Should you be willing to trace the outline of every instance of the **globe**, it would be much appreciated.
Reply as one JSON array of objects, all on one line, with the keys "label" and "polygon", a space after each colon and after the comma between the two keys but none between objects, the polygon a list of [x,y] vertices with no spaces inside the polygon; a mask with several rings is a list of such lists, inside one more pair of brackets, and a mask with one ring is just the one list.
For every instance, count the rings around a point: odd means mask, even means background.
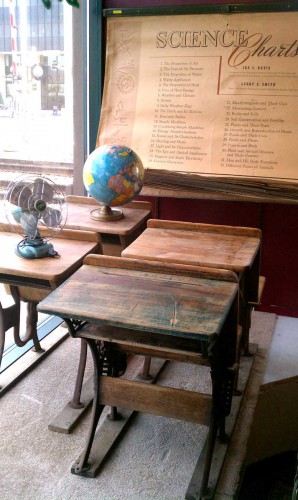
[{"label": "globe", "polygon": [[83,181],[86,189],[91,196],[103,206],[99,209],[93,210],[90,215],[92,219],[98,220],[113,219],[118,219],[123,217],[122,210],[110,208],[128,203],[134,199],[140,192],[143,186],[144,172],[144,168],[142,162],[139,157],[131,148],[121,145],[104,145],[95,149],[88,157],[84,165],[83,172]]}]

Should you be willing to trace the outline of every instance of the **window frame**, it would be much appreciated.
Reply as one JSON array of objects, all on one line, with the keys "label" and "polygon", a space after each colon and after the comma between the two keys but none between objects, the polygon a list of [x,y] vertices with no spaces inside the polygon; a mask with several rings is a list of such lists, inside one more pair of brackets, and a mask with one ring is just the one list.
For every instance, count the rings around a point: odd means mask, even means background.
[{"label": "window frame", "polygon": [[73,73],[74,77],[73,88],[73,118],[74,132],[73,177],[73,195],[82,195],[86,194],[83,184],[82,175],[82,169],[87,156],[95,149],[100,112],[103,82],[103,56],[102,52],[103,44],[103,37],[102,16],[103,2],[100,0],[91,0],[81,3],[80,9],[73,8],[73,20],[72,24],[73,34]]}]

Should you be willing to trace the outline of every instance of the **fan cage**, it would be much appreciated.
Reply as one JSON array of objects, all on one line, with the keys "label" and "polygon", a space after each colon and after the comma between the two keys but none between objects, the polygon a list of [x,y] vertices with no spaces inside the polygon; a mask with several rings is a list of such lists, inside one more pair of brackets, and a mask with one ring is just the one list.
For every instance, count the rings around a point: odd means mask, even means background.
[{"label": "fan cage", "polygon": [[60,188],[48,177],[31,174],[26,174],[18,177],[8,185],[4,203],[6,218],[12,229],[26,239],[32,238],[32,234],[30,235],[25,231],[21,223],[17,221],[14,215],[17,206],[22,213],[33,216],[37,219],[36,227],[37,231],[36,237],[41,237],[46,240],[52,239],[62,230],[65,225],[67,217],[67,205],[64,194]]}]

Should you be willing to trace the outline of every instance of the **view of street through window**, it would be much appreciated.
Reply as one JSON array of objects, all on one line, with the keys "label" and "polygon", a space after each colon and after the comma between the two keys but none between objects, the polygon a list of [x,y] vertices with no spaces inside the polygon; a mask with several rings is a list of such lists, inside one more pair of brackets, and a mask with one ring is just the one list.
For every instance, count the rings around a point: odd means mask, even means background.
[{"label": "view of street through window", "polygon": [[40,174],[49,176],[55,183],[62,184],[68,192],[72,184],[72,165],[73,145],[72,126],[63,108],[58,115],[48,110],[38,110],[35,114],[22,112],[11,117],[0,113],[0,157],[0,191],[4,194],[8,182],[12,181],[18,174],[35,172]]},{"label": "view of street through window", "polygon": [[72,37],[71,6],[59,2],[48,11],[40,0],[0,0],[0,24],[2,25],[0,37],[0,197],[4,196],[8,183],[22,173],[34,173],[46,175],[63,188],[65,192],[71,192],[73,169],[73,124]]}]

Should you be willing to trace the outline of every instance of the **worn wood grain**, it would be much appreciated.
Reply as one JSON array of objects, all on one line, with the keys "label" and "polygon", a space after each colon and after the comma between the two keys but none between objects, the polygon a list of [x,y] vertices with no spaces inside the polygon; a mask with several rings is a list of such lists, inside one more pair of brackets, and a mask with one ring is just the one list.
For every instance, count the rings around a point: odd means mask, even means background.
[{"label": "worn wood grain", "polygon": [[[238,288],[237,283],[194,277],[173,276],[165,274],[146,272],[147,263],[144,262],[144,272],[117,268],[85,265],[80,269],[61,287],[39,304],[39,310],[49,314],[54,313],[63,317],[69,317],[78,318],[97,323],[120,325],[124,327],[152,332],[162,332],[169,335],[178,335],[191,338],[205,339],[209,336],[217,335],[221,330],[224,311],[229,308],[237,293]],[[110,258],[119,262],[125,264],[124,259]],[[111,306],[114,312],[111,318]],[[109,258],[105,256],[103,263]]]},{"label": "worn wood grain", "polygon": [[149,227],[127,248],[122,253],[123,257],[151,260],[157,260],[167,262],[173,262],[190,265],[212,267],[231,270],[238,273],[244,272],[250,268],[260,248],[260,236],[245,234],[241,227],[238,235],[236,231],[232,232],[229,227],[225,233],[225,226],[219,230],[218,228],[214,231],[208,226],[196,225],[193,231],[190,229],[191,225],[182,223],[176,226],[170,223],[168,228],[164,227]]},{"label": "worn wood grain", "polygon": [[210,420],[211,406],[212,399],[210,395],[171,387],[167,387],[155,385],[145,385],[143,392],[140,388],[140,382],[131,381],[118,378],[114,379],[110,377],[101,377],[99,386],[100,398],[101,402],[106,405],[117,406],[138,411],[182,420],[197,423],[204,425],[208,425]]},{"label": "worn wood grain", "polygon": [[[27,279],[28,283],[31,279],[46,280],[52,283],[56,283],[57,286],[75,271],[83,262],[84,257],[91,252],[95,253],[101,250],[100,241],[97,234],[88,233],[88,235],[77,232],[77,239],[68,239],[68,234],[64,232],[65,237],[60,236],[53,241],[55,250],[59,253],[59,257],[48,257],[40,259],[24,259],[20,257],[15,253],[15,249],[21,238],[21,236],[11,231],[5,231],[0,227],[1,254],[6,256],[0,261],[0,273],[15,276],[21,276]],[[74,233],[70,235],[74,238]]]},{"label": "worn wood grain", "polygon": [[147,224],[147,228],[164,229],[169,229],[189,231],[200,232],[208,232],[220,234],[227,234],[241,236],[245,236],[261,238],[262,234],[261,230],[255,228],[234,226],[222,225],[199,223],[185,222],[164,220],[158,219],[150,219]]},{"label": "worn wood grain", "polygon": [[68,196],[66,199],[68,206],[68,215],[65,227],[71,229],[93,231],[106,234],[116,234],[120,236],[125,236],[132,235],[139,228],[145,228],[146,223],[151,215],[151,202],[139,202],[135,201],[121,207],[124,216],[121,220],[103,221],[95,221],[90,218],[90,211],[100,208],[100,204],[90,197],[76,196]]},{"label": "worn wood grain", "polygon": [[218,280],[238,282],[237,275],[233,272],[221,269],[206,268],[202,266],[195,266],[178,263],[173,262],[169,263],[157,261],[150,261],[138,259],[123,258],[120,260],[111,256],[89,254],[84,260],[84,264],[88,265],[97,266],[99,265],[115,269],[114,272],[121,269],[125,270],[124,273],[128,270],[152,273],[157,273],[156,279],[162,279],[163,274],[184,277],[195,277]]}]

